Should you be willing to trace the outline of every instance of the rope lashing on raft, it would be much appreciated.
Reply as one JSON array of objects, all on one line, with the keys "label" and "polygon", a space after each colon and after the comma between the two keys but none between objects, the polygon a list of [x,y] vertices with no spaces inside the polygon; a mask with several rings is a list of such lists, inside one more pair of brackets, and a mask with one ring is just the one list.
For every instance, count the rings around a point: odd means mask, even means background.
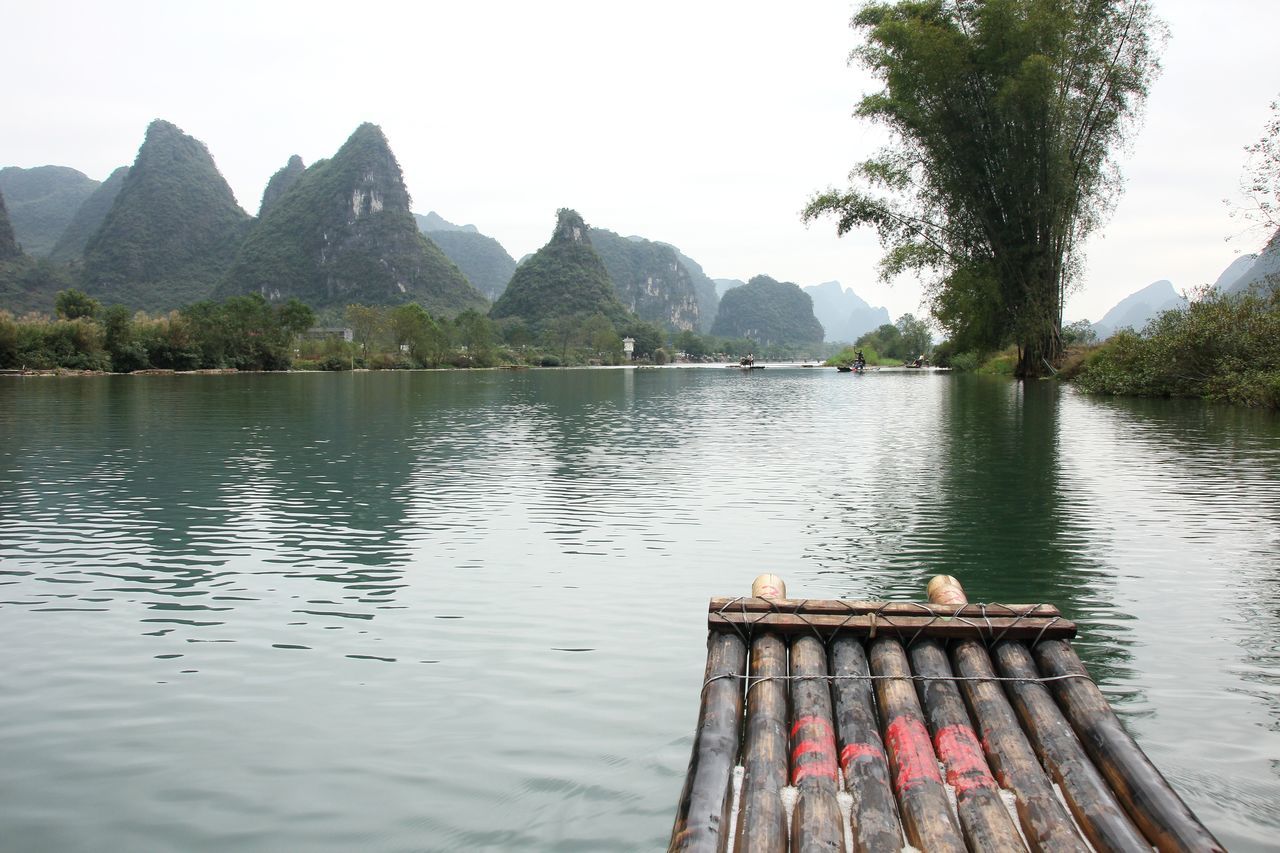
[{"label": "rope lashing on raft", "polygon": [[[892,617],[883,613],[883,609],[891,605],[908,605],[918,607],[924,615],[932,617],[928,623],[920,626],[905,644],[909,649],[926,629],[942,620],[955,620],[972,628],[991,645],[1001,642],[1008,632],[1018,626],[1023,620],[1043,618],[1034,615],[1036,609],[1048,605],[1037,604],[1029,611],[1015,611],[1003,605],[980,603],[960,605],[951,614],[935,612],[937,605],[931,606],[918,602],[886,602],[878,608],[867,612],[857,612],[850,604],[850,612],[845,619],[845,626],[851,620],[865,615],[870,619],[869,640],[876,637],[878,622],[887,627],[896,627]],[[738,609],[748,627],[772,613],[793,616],[808,625],[818,639],[825,644],[829,641],[803,611],[806,600],[795,600],[792,607],[781,607],[774,599],[751,599],[767,601],[771,608],[767,611],[759,611],[755,618],[746,606],[746,598],[736,597],[716,611],[719,615]],[[1064,619],[1060,616],[1051,616],[1044,624],[1030,646],[1039,643],[1048,629]],[[997,633],[990,621],[992,616],[1013,618],[1013,622]],[[984,626],[960,614],[967,608],[980,608],[980,620],[986,625],[984,638]],[[750,641],[750,631],[744,632],[737,624],[731,624],[733,628],[746,643]],[[837,635],[843,626],[835,626],[831,636]],[[740,603],[740,610],[733,605]]]},{"label": "rope lashing on raft", "polygon": [[892,680],[922,682],[998,682],[1032,684],[1042,684],[1073,679],[1093,680],[1087,673],[1072,673],[1054,676],[1029,677],[1009,676],[967,676],[883,675],[866,674],[826,675],[796,675],[756,677],[746,674],[727,673],[714,676],[704,681],[703,690],[713,682],[728,679],[749,680],[748,691],[757,684],[772,681],[878,681],[887,681]]}]

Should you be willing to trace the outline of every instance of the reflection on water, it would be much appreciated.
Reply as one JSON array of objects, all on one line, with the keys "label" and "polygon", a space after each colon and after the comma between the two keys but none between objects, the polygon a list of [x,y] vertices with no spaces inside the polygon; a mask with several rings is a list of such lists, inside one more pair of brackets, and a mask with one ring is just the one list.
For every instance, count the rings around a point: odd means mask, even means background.
[{"label": "reflection on water", "polygon": [[1079,647],[1136,736],[1231,849],[1265,849],[1280,828],[1280,609],[1280,426],[1274,416],[1180,402],[1093,400],[1053,385],[922,374],[773,370],[560,371],[12,380],[0,384],[0,723],[0,799],[7,849],[655,849],[665,844],[696,717],[707,596],[744,592],[756,572],[775,570],[802,596],[919,598],[930,574],[958,574],[975,600],[1058,603],[1083,626]]}]

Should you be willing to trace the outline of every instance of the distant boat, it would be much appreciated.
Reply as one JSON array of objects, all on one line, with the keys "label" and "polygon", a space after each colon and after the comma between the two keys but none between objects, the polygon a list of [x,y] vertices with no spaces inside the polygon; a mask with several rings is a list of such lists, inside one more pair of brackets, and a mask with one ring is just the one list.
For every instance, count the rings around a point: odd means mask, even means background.
[{"label": "distant boat", "polygon": [[726,368],[743,370],[746,371],[752,370],[765,369],[766,365],[748,364],[730,364],[724,365]]}]

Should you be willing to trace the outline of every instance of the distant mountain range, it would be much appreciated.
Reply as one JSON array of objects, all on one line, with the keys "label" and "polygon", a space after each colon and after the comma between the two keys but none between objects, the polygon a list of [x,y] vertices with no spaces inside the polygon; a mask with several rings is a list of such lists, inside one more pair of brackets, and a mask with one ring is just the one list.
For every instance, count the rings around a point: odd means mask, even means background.
[{"label": "distant mountain range", "polygon": [[865,333],[892,322],[888,310],[883,307],[873,307],[850,289],[846,289],[837,281],[831,281],[802,288],[813,299],[813,311],[825,330],[825,341],[852,343]]},{"label": "distant mountain range", "polygon": [[[376,125],[362,124],[333,156],[308,165],[296,154],[267,180],[255,218],[241,209],[204,143],[159,118],[149,125],[135,160],[99,182],[74,169],[60,166],[0,169],[0,310],[50,312],[56,291],[77,286],[103,303],[159,313],[206,300],[256,292],[272,302],[298,298],[329,319],[349,304],[390,305],[414,302],[436,315],[451,316],[468,309],[491,310],[492,317],[520,317],[536,325],[567,315],[600,313],[621,324],[642,320],[664,328],[751,336],[762,342],[814,342],[822,337],[818,311],[833,335],[850,338],[888,318],[833,281],[814,286],[808,296],[796,286],[759,275],[750,282],[711,279],[700,265],[671,244],[588,226],[574,211],[562,210],[550,242],[518,266],[507,251],[474,225],[455,225],[435,211],[412,214],[402,173],[384,135]],[[732,287],[741,289],[722,310],[721,294]]]},{"label": "distant mountain range", "polygon": [[1130,328],[1139,332],[1160,313],[1167,310],[1185,308],[1188,301],[1177,292],[1169,280],[1160,280],[1149,285],[1124,298],[1105,314],[1101,320],[1091,325],[1100,340],[1104,340],[1123,328]]}]

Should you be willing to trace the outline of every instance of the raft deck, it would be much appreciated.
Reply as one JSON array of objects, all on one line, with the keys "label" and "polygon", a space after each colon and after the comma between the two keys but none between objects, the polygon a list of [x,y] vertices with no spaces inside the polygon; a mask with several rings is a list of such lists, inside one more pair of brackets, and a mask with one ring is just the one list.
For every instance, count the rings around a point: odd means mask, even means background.
[{"label": "raft deck", "polygon": [[877,851],[1054,850],[1223,850],[1128,734],[1069,643],[1077,628],[1052,605],[969,604],[957,580],[939,575],[928,584],[929,602],[871,602],[788,599],[781,579],[768,574],[757,579],[750,597],[711,599],[708,612],[708,655],[696,735],[669,847],[670,851]]}]

